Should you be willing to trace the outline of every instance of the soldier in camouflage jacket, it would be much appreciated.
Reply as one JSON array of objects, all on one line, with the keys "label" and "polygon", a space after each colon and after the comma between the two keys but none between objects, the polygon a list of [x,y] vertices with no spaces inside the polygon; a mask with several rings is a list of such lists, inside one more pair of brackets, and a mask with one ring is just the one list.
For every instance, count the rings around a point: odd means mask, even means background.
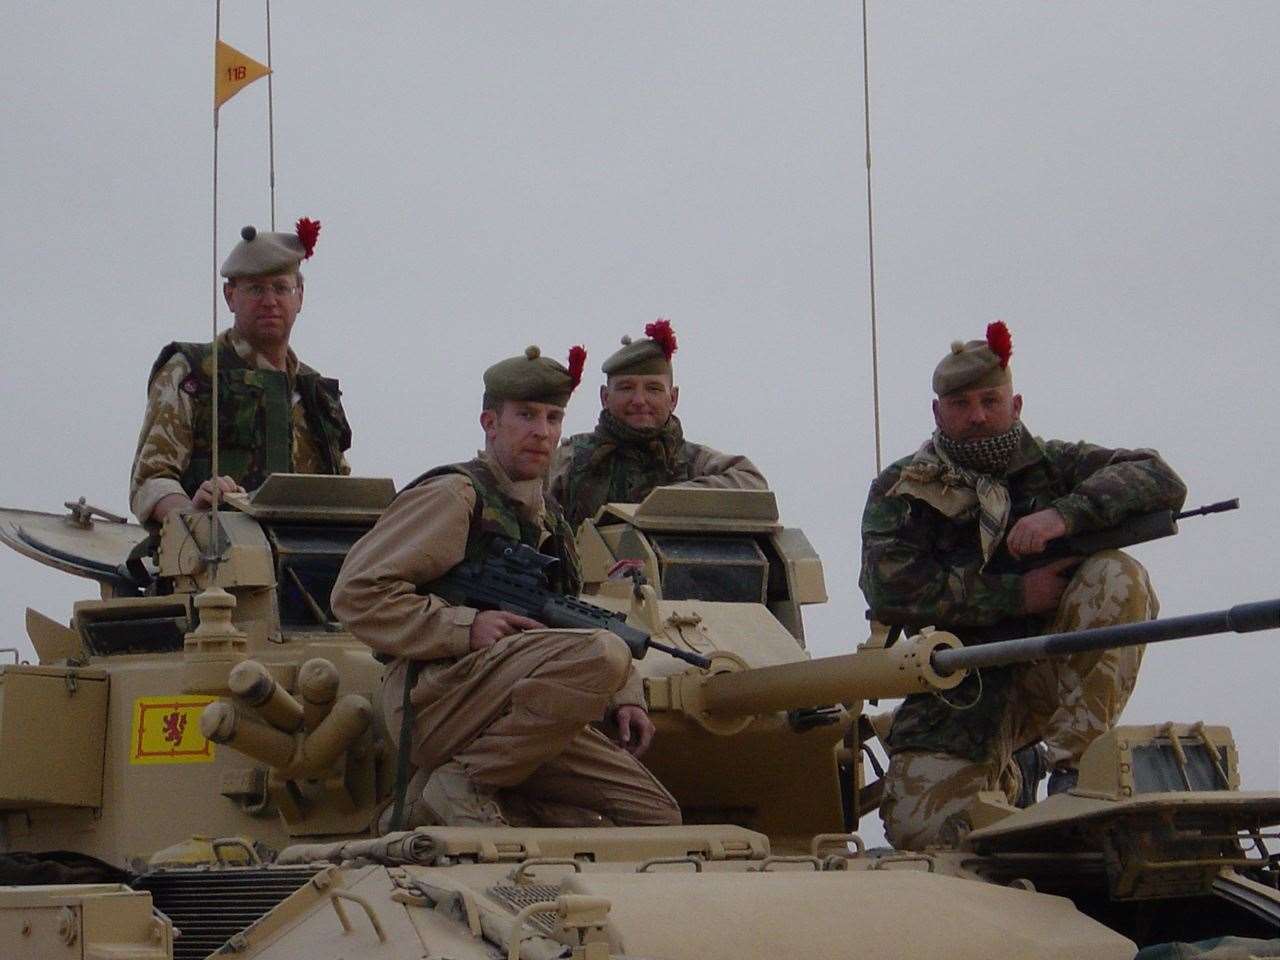
[{"label": "soldier in camouflage jacket", "polygon": [[[258,487],[272,472],[343,474],[351,472],[344,455],[352,440],[337,383],[298,361],[287,341],[304,299],[300,262],[311,255],[320,224],[303,218],[294,233],[262,233],[245,226],[239,242],[222,266],[224,297],[235,318],[234,326],[217,340],[218,386],[219,489],[224,492]],[[146,412],[131,472],[130,506],[140,521],[158,523],[173,509],[208,508],[212,498],[213,344],[171,343],[163,350],[150,371]]]},{"label": "soldier in camouflage jacket", "polygon": [[674,386],[671,359],[677,342],[668,320],[659,320],[646,326],[646,338],[635,342],[624,336],[623,346],[606,360],[602,367],[608,381],[601,389],[602,414],[594,431],[569,437],[559,449],[548,480],[551,492],[563,506],[570,524],[576,529],[583,520],[594,517],[600,507],[609,502],[638,503],[658,486],[683,485],[756,490],[767,489],[767,482],[758,469],[744,456],[726,454],[684,438],[680,421],[674,414],[680,388]]},{"label": "soldier in camouflage jacket", "polygon": [[[1119,450],[1033,437],[1020,423],[1021,397],[1013,393],[1008,361],[1012,346],[1003,324],[992,324],[987,340],[955,345],[934,374],[936,433],[917,453],[893,464],[873,482],[862,520],[863,560],[860,583],[875,619],[912,633],[927,625],[953,632],[966,644],[1147,619],[1159,608],[1142,565],[1117,550],[1085,559],[1053,562],[1022,574],[1014,561],[1040,554],[1052,539],[1112,527],[1133,514],[1181,507],[1187,491],[1178,476],[1153,450]],[[1013,799],[1019,786],[1012,752],[1042,739],[1049,766],[1064,771],[1074,768],[1086,746],[1115,722],[1135,683],[1141,647],[980,671],[944,697],[927,694],[909,697],[895,715],[887,744],[891,757],[881,812],[890,841],[900,847],[955,843],[968,827],[965,810],[978,791],[1002,789]]]}]

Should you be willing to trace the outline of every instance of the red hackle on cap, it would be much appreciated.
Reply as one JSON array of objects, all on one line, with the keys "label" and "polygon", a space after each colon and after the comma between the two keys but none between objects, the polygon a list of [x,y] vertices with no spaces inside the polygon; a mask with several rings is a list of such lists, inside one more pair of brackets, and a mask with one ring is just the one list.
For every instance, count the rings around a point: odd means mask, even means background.
[{"label": "red hackle on cap", "polygon": [[1006,368],[1012,355],[1012,336],[1004,321],[994,321],[986,327],[986,339],[989,347],[999,359],[1001,369]]},{"label": "red hackle on cap", "polygon": [[670,360],[677,347],[677,340],[669,320],[659,318],[645,327],[645,336],[658,343],[666,359]]},{"label": "red hackle on cap", "polygon": [[313,253],[321,227],[320,222],[304,217],[298,220],[296,224],[296,234],[305,251],[304,259],[309,259]]},{"label": "red hackle on cap", "polygon": [[576,345],[570,348],[568,359],[568,370],[571,381],[571,389],[575,388],[580,384],[587,356],[587,352],[584,346]]}]

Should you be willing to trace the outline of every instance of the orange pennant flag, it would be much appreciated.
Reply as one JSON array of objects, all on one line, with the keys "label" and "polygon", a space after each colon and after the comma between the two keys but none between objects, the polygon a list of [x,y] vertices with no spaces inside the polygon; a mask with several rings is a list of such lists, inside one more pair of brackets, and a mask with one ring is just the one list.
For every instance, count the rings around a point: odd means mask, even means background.
[{"label": "orange pennant flag", "polygon": [[269,68],[218,39],[216,43],[215,66],[215,88],[214,101],[215,111],[224,103],[250,84],[271,72]]}]

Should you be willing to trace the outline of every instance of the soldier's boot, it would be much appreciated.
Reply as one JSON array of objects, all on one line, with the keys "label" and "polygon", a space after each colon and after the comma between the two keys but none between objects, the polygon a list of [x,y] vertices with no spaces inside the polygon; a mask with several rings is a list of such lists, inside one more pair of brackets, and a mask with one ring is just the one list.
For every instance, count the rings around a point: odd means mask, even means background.
[{"label": "soldier's boot", "polygon": [[1021,786],[1014,805],[1024,809],[1035,803],[1039,784],[1048,773],[1044,746],[1040,743],[1034,743],[1015,752],[1013,757],[1021,776]]},{"label": "soldier's boot", "polygon": [[[420,826],[441,825],[432,812],[418,797],[412,797],[403,816],[404,822],[400,825],[399,830],[412,830]],[[377,820],[377,836],[384,836],[392,832],[392,820],[394,812],[394,798],[385,805]]]},{"label": "soldier's boot", "polygon": [[512,790],[504,790],[497,795],[504,815],[510,825],[520,827],[555,827],[592,828],[616,826],[611,819],[596,811],[572,804],[529,797]]},{"label": "soldier's boot", "polygon": [[1050,773],[1047,788],[1048,796],[1069,791],[1077,785],[1079,778],[1079,772],[1077,768],[1067,767],[1057,767]]},{"label": "soldier's boot", "polygon": [[472,781],[459,761],[453,759],[432,772],[423,788],[421,798],[424,805],[437,822],[449,826],[508,826],[507,822],[493,792],[480,787]]},{"label": "soldier's boot", "polygon": [[[406,809],[403,814],[404,822],[399,826],[399,830],[411,830],[421,826],[438,825],[438,822],[422,801],[421,793],[427,779],[425,771],[418,770],[410,780],[406,790]],[[384,836],[392,831],[392,820],[395,808],[395,796],[387,800],[377,822],[377,836]]]}]

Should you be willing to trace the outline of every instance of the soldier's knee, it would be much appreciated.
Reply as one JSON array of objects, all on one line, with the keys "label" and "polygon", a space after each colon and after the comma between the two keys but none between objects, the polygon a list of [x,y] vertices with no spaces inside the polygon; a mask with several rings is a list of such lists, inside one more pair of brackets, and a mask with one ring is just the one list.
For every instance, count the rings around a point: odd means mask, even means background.
[{"label": "soldier's knee", "polygon": [[1149,586],[1149,576],[1143,564],[1135,558],[1122,550],[1114,549],[1101,551],[1092,555],[1085,562],[1092,563],[1104,564],[1107,572],[1110,576],[1129,580],[1145,588]]},{"label": "soldier's knee", "polygon": [[1146,570],[1136,559],[1119,550],[1105,550],[1091,555],[1078,567],[1060,602],[1058,627],[1067,631],[1112,624],[1141,621],[1155,617],[1159,607]]},{"label": "soldier's knee", "polygon": [[630,650],[626,643],[609,631],[598,630],[593,632],[588,639],[591,663],[605,683],[616,689],[622,686],[626,680],[632,661]]},{"label": "soldier's knee", "polygon": [[906,849],[913,845],[916,831],[913,827],[915,821],[913,804],[905,783],[905,768],[910,758],[910,754],[898,754],[890,757],[889,766],[884,775],[882,798],[878,811],[887,841],[896,849]]},{"label": "soldier's knee", "polygon": [[[886,839],[891,846],[898,850],[921,850],[932,847],[955,848],[972,827],[967,816],[962,810],[937,819],[926,819],[912,815],[904,815],[901,804],[892,802],[881,806],[881,817]],[[912,809],[913,814],[919,811]]]},{"label": "soldier's knee", "polygon": [[979,768],[961,758],[925,751],[903,751],[892,756],[884,779],[885,783],[880,813],[887,841],[897,849],[919,849],[932,846],[955,847],[970,828],[967,811],[970,802],[982,785]]},{"label": "soldier's knee", "polygon": [[1132,587],[1145,591],[1150,591],[1150,581],[1146,569],[1138,560],[1121,550],[1113,549],[1100,551],[1091,555],[1081,564],[1080,571],[1086,575],[1082,578],[1100,582],[1108,589],[1128,589]]},{"label": "soldier's knee", "polygon": [[917,809],[914,804],[886,796],[882,802],[879,811],[886,840],[894,848],[900,850],[919,850],[925,847],[938,845],[934,830],[930,824],[919,818]]}]

